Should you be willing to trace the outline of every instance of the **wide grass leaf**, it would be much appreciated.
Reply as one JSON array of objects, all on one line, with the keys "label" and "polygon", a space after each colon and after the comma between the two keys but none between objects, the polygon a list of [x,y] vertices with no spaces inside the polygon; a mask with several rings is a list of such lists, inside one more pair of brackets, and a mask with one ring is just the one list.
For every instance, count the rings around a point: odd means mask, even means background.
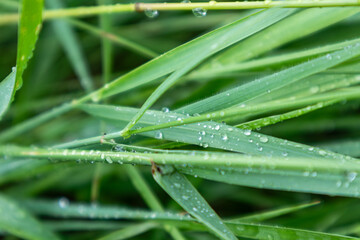
[{"label": "wide grass leaf", "polygon": [[21,238],[36,240],[45,240],[54,239],[60,239],[50,231],[37,220],[29,213],[24,209],[19,206],[12,200],[8,198],[3,195],[0,195],[0,228],[6,232]]},{"label": "wide grass leaf", "polygon": [[16,78],[14,95],[16,90],[18,90],[22,85],[22,79],[23,73],[27,66],[28,61],[29,61],[33,54],[33,50],[35,49],[35,45],[42,25],[42,13],[44,1],[42,0],[23,0],[20,10],[20,20],[18,34],[17,60],[16,65]]},{"label": "wide grass leaf", "polygon": [[0,83],[0,120],[9,106],[11,102],[12,96],[13,90],[14,92],[15,80],[16,73],[17,72],[13,71],[2,81]]},{"label": "wide grass leaf", "polygon": [[165,172],[170,171],[172,167],[167,166],[163,167],[153,164],[152,169],[153,177],[162,188],[178,203],[188,212],[205,225],[214,233],[222,239],[237,239],[233,234],[226,226],[223,222],[215,212],[208,204],[205,200],[196,189],[188,180],[188,179],[181,174],[177,172],[172,169],[172,172]]}]

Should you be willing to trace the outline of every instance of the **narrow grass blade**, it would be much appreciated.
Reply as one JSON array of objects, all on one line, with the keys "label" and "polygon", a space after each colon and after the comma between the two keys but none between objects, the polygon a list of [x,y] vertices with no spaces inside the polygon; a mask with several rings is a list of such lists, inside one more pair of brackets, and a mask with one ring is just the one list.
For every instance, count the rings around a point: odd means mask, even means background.
[{"label": "narrow grass blade", "polygon": [[[142,85],[166,75],[187,65],[190,58],[191,59],[197,55],[206,53],[207,57],[226,47],[267,27],[291,14],[294,10],[284,9],[271,9],[271,11],[258,12],[243,19],[238,20],[230,24],[208,33],[188,43],[182,45],[160,56],[112,82],[107,86],[94,93],[93,98],[107,97],[130,89]],[[239,36],[239,30],[241,33]]]},{"label": "narrow grass blade", "polygon": [[355,157],[360,157],[360,140],[358,139],[349,139],[345,140],[340,140],[331,142],[323,143],[318,146],[320,146],[325,149],[339,153]]},{"label": "narrow grass blade", "polygon": [[188,180],[181,174],[175,171],[175,172],[166,173],[171,167],[168,166],[164,167],[159,167],[153,163],[152,169],[153,177],[162,188],[177,202],[188,212],[205,225],[214,233],[222,239],[237,239],[226,226],[219,217],[209,205],[206,201],[198,192]]},{"label": "narrow grass blade", "polygon": [[116,231],[99,238],[97,239],[100,240],[118,240],[131,238],[141,234],[154,228],[160,226],[156,223],[150,222],[144,222],[146,223],[134,224],[132,225]]},{"label": "narrow grass blade", "polygon": [[74,203],[68,203],[64,204],[57,201],[44,200],[40,200],[25,200],[20,202],[30,210],[30,211],[40,215],[57,217],[66,218],[70,218],[101,219],[120,219],[143,220],[173,220],[190,221],[194,219],[190,217],[185,215],[178,214],[171,212],[164,212],[164,213],[145,210],[125,208],[114,206],[100,206],[102,205],[95,206],[90,204]]},{"label": "narrow grass blade", "polygon": [[0,82],[0,121],[5,112],[8,108],[11,102],[13,91],[14,91],[15,83],[16,72],[14,71],[8,75],[4,80]]},{"label": "narrow grass blade", "polygon": [[22,79],[23,73],[27,66],[28,62],[32,57],[36,42],[41,29],[42,24],[42,20],[43,0],[23,0],[20,10],[20,20],[18,34],[17,60],[16,65],[16,73],[15,90],[13,93],[13,97],[15,93],[22,85],[23,80]]},{"label": "narrow grass blade", "polygon": [[[126,169],[129,177],[133,184],[147,204],[151,209],[155,211],[164,212],[164,208],[162,206],[160,201],[153,192],[152,190],[143,177],[140,172],[136,167],[130,165],[126,165],[124,166]],[[175,240],[183,240],[185,239],[182,235],[179,230],[169,225],[164,225],[164,227]]]},{"label": "narrow grass blade", "polygon": [[3,195],[0,195],[0,229],[1,229],[8,233],[16,236],[22,238],[34,240],[43,240],[54,239],[60,239],[50,231],[24,209],[19,206],[12,200],[8,198]]},{"label": "narrow grass blade", "polygon": [[305,208],[311,207],[320,203],[321,202],[312,202],[314,203],[310,203],[297,205],[285,207],[278,209],[267,211],[261,213],[257,213],[246,216],[239,217],[237,218],[233,218],[226,221],[228,223],[247,223],[245,222],[251,223],[255,223],[260,222],[277,217],[297,211],[301,210]]},{"label": "narrow grass blade", "polygon": [[150,49],[147,48],[141,45],[118,35],[113,34],[97,28],[91,25],[84,22],[72,19],[68,21],[75,26],[88,31],[93,34],[99,37],[104,38],[105,41],[110,41],[124,47],[141,55],[149,59],[156,58],[159,54]]},{"label": "narrow grass blade", "polygon": [[[63,20],[53,20],[52,24],[55,33],[57,37],[60,41],[73,67],[75,72],[79,78],[82,86],[88,92],[94,90],[93,80],[92,79],[86,60],[81,48],[81,46],[77,38],[75,33],[70,24]],[[58,0],[46,1],[46,5],[53,9],[63,8],[62,3]]]},{"label": "narrow grass blade", "polygon": [[274,90],[279,89],[304,78],[332,67],[360,55],[360,42],[347,46],[346,48],[324,56],[319,57],[308,62],[303,63],[296,66],[248,83],[213,96],[195,103],[188,105],[177,110],[177,112],[184,112],[189,114],[209,112],[226,108],[263,96]]},{"label": "narrow grass blade", "polygon": [[238,62],[253,58],[259,55],[282,45],[291,41],[305,36],[320,30],[349,17],[359,12],[359,9],[353,8],[331,8],[323,9],[308,9],[301,11],[286,19],[286,21],[282,21],[266,29],[260,33],[250,38],[245,41],[234,46],[216,57],[213,61],[215,64],[213,66]]}]

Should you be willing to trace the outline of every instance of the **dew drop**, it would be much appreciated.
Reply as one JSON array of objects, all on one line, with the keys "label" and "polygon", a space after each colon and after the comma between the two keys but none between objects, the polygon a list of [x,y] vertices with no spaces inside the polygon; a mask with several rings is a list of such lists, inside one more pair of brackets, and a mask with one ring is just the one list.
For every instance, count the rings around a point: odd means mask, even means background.
[{"label": "dew drop", "polygon": [[162,112],[167,113],[171,112],[170,111],[170,109],[166,107],[163,107],[162,110]]},{"label": "dew drop", "polygon": [[252,131],[250,129],[246,129],[245,131],[244,129],[244,135],[249,136],[250,136]]},{"label": "dew drop", "polygon": [[110,157],[106,157],[105,159],[107,163],[112,164],[113,162],[111,158]]},{"label": "dew drop", "polygon": [[162,132],[158,131],[155,133],[155,138],[158,139],[163,139],[163,135]]},{"label": "dew drop", "polygon": [[192,11],[194,15],[194,16],[199,17],[205,17],[207,14],[207,10],[202,8],[194,8]]},{"label": "dew drop", "polygon": [[63,197],[62,197],[58,200],[58,204],[60,208],[65,208],[69,206],[69,200],[67,198]]},{"label": "dew drop", "polygon": [[222,135],[222,140],[227,141],[228,140],[228,136],[225,134]]},{"label": "dew drop", "polygon": [[147,17],[152,18],[156,18],[159,14],[160,13],[156,10],[148,9],[147,8],[144,12]]},{"label": "dew drop", "polygon": [[262,136],[262,138],[261,136],[259,140],[263,143],[267,143],[269,139],[265,136]]},{"label": "dew drop", "polygon": [[220,125],[216,125],[214,128],[215,130],[219,130],[220,129]]},{"label": "dew drop", "polygon": [[356,179],[357,175],[357,173],[355,172],[348,172],[347,175],[347,179],[350,183],[354,181]]}]

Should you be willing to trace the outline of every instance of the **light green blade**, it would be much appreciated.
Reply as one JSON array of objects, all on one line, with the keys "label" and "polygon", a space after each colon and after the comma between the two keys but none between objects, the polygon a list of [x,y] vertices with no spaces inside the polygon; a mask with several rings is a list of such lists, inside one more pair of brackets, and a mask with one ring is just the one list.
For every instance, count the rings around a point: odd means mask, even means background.
[{"label": "light green blade", "polygon": [[15,84],[15,79],[16,73],[17,72],[13,71],[2,81],[0,83],[0,121],[5,112],[8,108],[11,102],[12,96],[12,94],[14,90]]},{"label": "light green blade", "polygon": [[20,20],[18,34],[17,58],[16,63],[16,72],[15,91],[13,92],[13,96],[15,93],[22,85],[23,80],[22,79],[23,73],[27,66],[28,62],[32,57],[36,42],[42,26],[42,20],[43,0],[23,0],[20,10]]},{"label": "light green blade", "polygon": [[12,200],[8,198],[3,195],[0,195],[0,229],[1,229],[10,234],[21,238],[33,240],[43,240],[54,239],[60,239],[44,226],[30,214],[27,211],[16,204]]},{"label": "light green blade", "polygon": [[210,230],[222,239],[237,239],[233,234],[226,226],[220,218],[196,189],[183,175],[177,172],[172,169],[172,172],[168,172],[172,167],[167,166],[163,167],[153,164],[152,169],[153,177],[162,188],[179,204],[188,212],[196,218],[200,222],[207,226]]}]

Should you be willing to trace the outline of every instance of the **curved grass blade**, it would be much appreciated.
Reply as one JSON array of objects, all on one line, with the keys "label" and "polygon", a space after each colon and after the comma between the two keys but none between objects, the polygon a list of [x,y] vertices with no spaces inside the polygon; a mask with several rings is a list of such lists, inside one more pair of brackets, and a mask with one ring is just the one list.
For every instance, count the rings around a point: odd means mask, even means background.
[{"label": "curved grass blade", "polygon": [[[85,58],[78,40],[75,33],[70,24],[65,21],[61,20],[53,20],[52,23],[54,31],[56,35],[63,47],[73,67],[75,72],[79,78],[82,86],[88,92],[94,90],[93,81]],[[45,2],[51,9],[55,9],[62,8],[62,3],[58,0],[54,0],[50,1]]]},{"label": "curved grass blade", "polygon": [[0,195],[0,229],[18,237],[33,240],[44,240],[53,239],[55,240],[59,238],[46,228],[31,215],[25,210],[21,208],[21,207],[14,203],[14,201],[8,198],[3,195]]},{"label": "curved grass blade", "polygon": [[133,237],[134,237],[143,233],[159,226],[157,223],[151,222],[144,222],[146,223],[135,224],[113,232],[102,237],[98,238],[98,240],[116,240],[127,239]]},{"label": "curved grass blade", "polygon": [[43,0],[23,0],[20,10],[20,20],[18,34],[18,38],[16,70],[16,74],[15,89],[13,93],[13,97],[15,93],[22,85],[23,80],[22,79],[23,73],[27,66],[28,62],[32,57],[36,42],[41,29],[42,24],[42,20]]},{"label": "curved grass blade", "polygon": [[226,226],[223,222],[215,212],[187,179],[181,174],[177,172],[172,169],[173,172],[168,172],[171,167],[167,166],[163,167],[152,164],[152,170],[153,176],[157,183],[180,205],[188,212],[211,230],[214,233],[222,239],[237,239],[233,234]]},{"label": "curved grass blade", "polygon": [[13,71],[2,81],[0,83],[0,121],[5,112],[8,108],[11,102],[12,97],[15,85],[15,81],[16,73],[17,72]]}]

